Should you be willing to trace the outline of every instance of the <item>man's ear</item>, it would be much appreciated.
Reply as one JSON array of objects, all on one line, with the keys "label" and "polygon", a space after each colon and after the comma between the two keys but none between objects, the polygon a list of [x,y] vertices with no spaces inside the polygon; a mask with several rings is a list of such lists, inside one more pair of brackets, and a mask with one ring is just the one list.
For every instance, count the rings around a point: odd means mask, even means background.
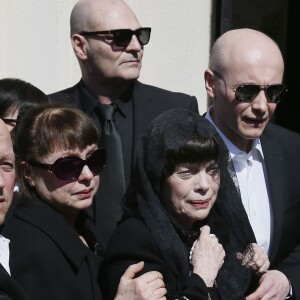
[{"label": "man's ear", "polygon": [[81,60],[86,60],[87,58],[87,42],[85,38],[79,34],[73,34],[71,38],[71,42],[72,44],[73,50],[77,58]]},{"label": "man's ear", "polygon": [[31,187],[34,187],[35,185],[35,181],[34,176],[32,171],[32,167],[27,163],[23,163],[25,164],[22,164],[22,166],[24,169],[24,173],[23,173],[26,180]]},{"label": "man's ear", "polygon": [[214,76],[215,76],[212,70],[208,69],[206,69],[204,73],[205,86],[207,93],[210,98],[214,98],[215,94],[214,96]]}]

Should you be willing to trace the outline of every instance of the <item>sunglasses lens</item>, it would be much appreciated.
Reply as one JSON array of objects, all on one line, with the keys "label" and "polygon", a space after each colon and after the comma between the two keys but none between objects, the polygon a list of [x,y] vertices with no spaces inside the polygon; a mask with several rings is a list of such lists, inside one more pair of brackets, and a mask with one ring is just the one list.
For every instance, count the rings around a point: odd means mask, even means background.
[{"label": "sunglasses lens", "polygon": [[148,44],[149,40],[150,40],[150,36],[151,30],[150,28],[142,28],[140,29],[139,30],[139,31],[137,35],[139,42],[141,45],[145,45]]},{"label": "sunglasses lens", "polygon": [[59,178],[63,180],[71,180],[78,179],[82,171],[85,164],[87,164],[90,170],[95,174],[99,174],[105,165],[106,160],[105,149],[97,149],[88,157],[86,161],[83,160],[78,157],[67,157],[57,160],[54,164],[52,170],[55,175]]},{"label": "sunglasses lens", "polygon": [[257,85],[252,85],[248,84],[250,85],[241,85],[236,88],[235,97],[239,102],[249,102],[253,100],[258,94],[260,91],[260,87]]},{"label": "sunglasses lens", "polygon": [[121,47],[125,47],[129,45],[131,41],[133,35],[136,35],[138,40],[141,45],[145,45],[149,42],[150,38],[151,28],[141,28],[134,31],[133,31],[129,29],[125,29],[115,30],[114,33],[114,42],[116,46]]},{"label": "sunglasses lens", "polygon": [[133,32],[129,29],[123,29],[119,30],[116,30],[114,33],[114,42],[116,46],[120,47],[124,47],[128,46],[132,38],[133,34]]},{"label": "sunglasses lens", "polygon": [[285,95],[287,91],[286,86],[282,84],[278,84],[276,85],[271,85],[268,87],[267,88],[265,92],[266,92],[266,96],[268,100],[269,101],[274,103],[278,103]]},{"label": "sunglasses lens", "polygon": [[94,174],[98,174],[102,171],[105,166],[106,161],[106,157],[105,150],[103,149],[98,149],[94,151],[87,160],[87,164],[89,168]]},{"label": "sunglasses lens", "polygon": [[67,157],[56,161],[53,166],[52,172],[59,178],[63,180],[73,180],[79,177],[84,165],[82,160],[80,158],[74,157]]}]

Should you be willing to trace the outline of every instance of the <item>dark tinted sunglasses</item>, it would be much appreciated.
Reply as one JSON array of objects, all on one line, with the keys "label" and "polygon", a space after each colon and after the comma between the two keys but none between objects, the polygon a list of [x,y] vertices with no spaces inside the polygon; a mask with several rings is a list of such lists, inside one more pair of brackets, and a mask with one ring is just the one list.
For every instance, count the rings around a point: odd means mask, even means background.
[{"label": "dark tinted sunglasses", "polygon": [[214,73],[224,81],[235,93],[235,99],[240,102],[250,102],[254,100],[261,90],[263,90],[265,94],[266,98],[269,103],[277,103],[281,101],[283,99],[287,92],[287,87],[283,84],[264,85],[248,84],[241,84],[236,86],[232,86],[226,82],[222,76],[218,73],[214,71]]},{"label": "dark tinted sunglasses", "polygon": [[119,29],[104,31],[85,31],[78,33],[81,35],[86,36],[90,36],[102,34],[112,35],[112,40],[115,45],[119,47],[125,47],[129,45],[131,41],[133,35],[135,35],[139,41],[140,45],[147,45],[150,39],[151,29],[150,27],[144,27],[136,30],[126,29]]},{"label": "dark tinted sunglasses", "polygon": [[34,161],[29,161],[29,165],[45,169],[56,175],[59,179],[64,180],[77,180],[82,172],[84,166],[87,165],[89,168],[95,175],[100,173],[105,166],[106,158],[105,149],[97,149],[92,153],[88,156],[86,160],[80,158],[75,156],[69,156],[57,159],[53,164],[46,164]]}]

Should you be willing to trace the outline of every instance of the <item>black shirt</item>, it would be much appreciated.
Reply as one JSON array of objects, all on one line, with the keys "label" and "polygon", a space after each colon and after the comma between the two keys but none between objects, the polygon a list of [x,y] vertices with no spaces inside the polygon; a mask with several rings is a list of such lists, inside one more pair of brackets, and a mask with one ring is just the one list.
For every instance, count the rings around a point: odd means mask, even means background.
[{"label": "black shirt", "polygon": [[[131,176],[132,153],[133,135],[133,111],[132,96],[133,84],[121,95],[121,97],[114,102],[117,108],[115,115],[115,122],[120,134],[122,145],[123,160],[124,166],[125,181],[126,187],[128,186]],[[80,92],[84,94],[85,101],[82,103],[82,107],[83,111],[87,113],[95,122],[100,129],[101,126],[98,114],[94,111],[99,102],[86,88],[81,80],[80,85]]]}]

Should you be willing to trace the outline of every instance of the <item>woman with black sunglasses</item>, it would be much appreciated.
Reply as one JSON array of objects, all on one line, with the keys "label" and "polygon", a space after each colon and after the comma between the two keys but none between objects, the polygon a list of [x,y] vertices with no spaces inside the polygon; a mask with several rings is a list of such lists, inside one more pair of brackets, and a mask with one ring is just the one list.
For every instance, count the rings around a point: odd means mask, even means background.
[{"label": "woman with black sunglasses", "polygon": [[[100,182],[100,173],[105,165],[105,151],[101,147],[100,135],[92,120],[81,110],[67,106],[49,105],[33,107],[25,112],[18,120],[15,132],[15,150],[17,159],[16,168],[20,196],[19,202],[4,228],[5,235],[10,239],[11,274],[19,283],[33,300],[73,300],[78,299],[83,300],[102,299],[99,280],[100,264],[102,260],[100,242],[95,240],[92,223],[86,216],[86,209],[90,207]],[[163,283],[161,279],[161,275],[156,272],[153,281],[160,284],[162,295],[156,299],[163,299]],[[127,295],[128,289],[120,284],[120,295]],[[124,296],[120,299],[132,299],[134,295]],[[141,295],[139,299],[147,299]]]}]

